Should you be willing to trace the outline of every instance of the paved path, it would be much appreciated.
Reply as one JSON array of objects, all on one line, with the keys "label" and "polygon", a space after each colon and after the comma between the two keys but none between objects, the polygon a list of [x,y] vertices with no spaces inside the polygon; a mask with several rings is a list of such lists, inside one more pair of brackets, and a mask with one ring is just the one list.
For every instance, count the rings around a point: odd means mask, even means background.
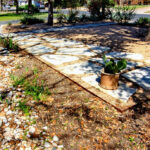
[{"label": "paved path", "polygon": [[[103,62],[101,58],[97,57],[98,53],[102,56],[105,51],[108,57],[123,58],[128,59],[127,74],[122,75],[126,78],[138,84],[146,90],[150,90],[150,70],[146,67],[145,69],[141,68],[142,69],[137,71],[140,72],[140,76],[138,73],[130,72],[130,69],[136,68],[138,66],[142,66],[145,59],[141,54],[127,53],[109,52],[111,51],[109,47],[104,47],[93,45],[86,45],[81,42],[65,39],[53,38],[45,36],[41,38],[32,34],[28,34],[28,32],[21,35],[19,34],[13,34],[13,39],[20,47],[33,55],[42,61],[46,63],[60,72],[85,88],[114,106],[119,110],[123,111],[136,104],[132,100],[128,100],[136,91],[136,89],[128,86],[123,82],[120,82],[120,87],[116,90],[105,90],[99,86],[100,76],[100,71],[103,66]],[[133,73],[134,75],[134,81],[133,78]],[[145,60],[148,61],[150,60]]]}]

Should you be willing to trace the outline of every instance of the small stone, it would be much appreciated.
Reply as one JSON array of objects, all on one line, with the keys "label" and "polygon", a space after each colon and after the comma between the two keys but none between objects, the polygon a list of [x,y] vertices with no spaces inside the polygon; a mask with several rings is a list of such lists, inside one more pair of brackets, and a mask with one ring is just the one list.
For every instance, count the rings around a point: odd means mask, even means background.
[{"label": "small stone", "polygon": [[49,142],[45,142],[44,147],[47,148],[51,147],[51,144]]},{"label": "small stone", "polygon": [[64,148],[64,146],[62,145],[58,145],[59,150],[60,149]]},{"label": "small stone", "polygon": [[53,137],[53,141],[58,142],[59,140],[59,139],[56,135]]},{"label": "small stone", "polygon": [[35,127],[31,126],[29,128],[29,133],[33,134],[35,131]]},{"label": "small stone", "polygon": [[13,92],[11,90],[7,95],[8,97],[12,97],[13,96]]},{"label": "small stone", "polygon": [[47,130],[49,128],[46,126],[42,128],[44,129],[42,130]]},{"label": "small stone", "polygon": [[6,115],[11,115],[12,113],[12,111],[10,110],[6,112]]},{"label": "small stone", "polygon": [[1,127],[3,122],[2,121],[0,118],[0,127]]}]

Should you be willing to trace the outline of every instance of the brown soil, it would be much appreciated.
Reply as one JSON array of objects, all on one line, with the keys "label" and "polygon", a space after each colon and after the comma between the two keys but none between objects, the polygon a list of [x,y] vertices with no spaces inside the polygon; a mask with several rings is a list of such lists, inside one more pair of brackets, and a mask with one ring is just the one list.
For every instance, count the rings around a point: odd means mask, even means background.
[{"label": "brown soil", "polygon": [[46,34],[39,34],[40,36],[44,36],[59,37],[71,39],[84,42],[86,44],[93,44],[97,45],[110,47],[113,51],[124,51],[128,52],[139,53],[143,54],[146,58],[150,58],[150,41],[146,41],[144,37],[145,34],[146,36],[147,30],[146,28],[141,28],[129,26],[113,25],[109,26],[102,26],[93,28],[79,29],[68,30],[59,32],[53,32]]}]

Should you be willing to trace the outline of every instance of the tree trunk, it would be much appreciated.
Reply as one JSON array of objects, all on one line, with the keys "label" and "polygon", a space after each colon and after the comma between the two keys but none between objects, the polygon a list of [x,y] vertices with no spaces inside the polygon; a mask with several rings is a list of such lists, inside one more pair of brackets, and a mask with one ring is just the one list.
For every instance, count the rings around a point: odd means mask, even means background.
[{"label": "tree trunk", "polygon": [[15,2],[16,8],[16,14],[18,14],[18,8],[19,8],[18,4],[18,0],[13,1]]},{"label": "tree trunk", "polygon": [[3,11],[3,0],[0,0],[0,10]]},{"label": "tree trunk", "polygon": [[53,4],[52,0],[48,0],[48,23],[47,24],[51,26],[53,26]]},{"label": "tree trunk", "polygon": [[102,19],[105,19],[105,10],[106,6],[105,5],[105,0],[102,0]]},{"label": "tree trunk", "polygon": [[32,4],[32,0],[28,0],[28,14],[31,14],[32,10],[31,11],[32,7],[31,9]]}]

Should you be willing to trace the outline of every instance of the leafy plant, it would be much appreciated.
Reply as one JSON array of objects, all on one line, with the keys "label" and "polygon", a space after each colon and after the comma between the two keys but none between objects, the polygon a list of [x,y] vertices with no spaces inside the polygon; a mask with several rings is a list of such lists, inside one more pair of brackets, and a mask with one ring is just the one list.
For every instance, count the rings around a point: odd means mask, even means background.
[{"label": "leafy plant", "polygon": [[13,82],[13,86],[16,87],[19,85],[23,85],[25,81],[25,78],[23,76],[19,77],[15,76],[11,74],[10,77]]},{"label": "leafy plant", "polygon": [[19,106],[18,104],[19,109],[21,109],[26,116],[29,116],[29,113],[30,107],[26,105],[26,101],[21,102],[20,100],[19,102]]},{"label": "leafy plant", "polygon": [[150,18],[141,18],[143,17],[139,18],[136,22],[136,24],[141,26],[145,26],[149,24],[150,24]]},{"label": "leafy plant", "polygon": [[111,12],[109,9],[109,14],[108,18],[112,20],[112,21],[116,21],[117,23],[124,24],[128,23],[135,15],[135,9],[133,6],[132,8],[128,6],[122,6],[124,7],[121,6],[117,6],[119,7],[114,7]]},{"label": "leafy plant", "polygon": [[58,23],[62,24],[62,23],[66,22],[67,18],[65,17],[67,16],[62,13],[61,13],[56,16],[56,17],[58,21]]},{"label": "leafy plant", "polygon": [[4,38],[0,37],[0,43],[1,45],[9,50],[11,50],[18,51],[19,49],[18,45],[14,43],[13,42],[12,38],[8,37]]},{"label": "leafy plant", "polygon": [[44,23],[44,21],[45,20],[41,19],[31,16],[24,16],[20,21],[21,23],[27,25],[31,25],[35,24]]},{"label": "leafy plant", "polygon": [[80,20],[80,22],[84,22],[89,21],[90,18],[87,16],[85,15],[87,14],[81,14],[83,15],[79,18]]},{"label": "leafy plant", "polygon": [[124,59],[122,59],[116,62],[114,59],[110,59],[109,61],[107,60],[105,55],[104,54],[103,59],[105,64],[104,68],[104,72],[107,73],[114,74],[118,73],[122,70],[126,68],[127,65],[127,61]]},{"label": "leafy plant", "polygon": [[67,20],[68,23],[74,24],[80,19],[77,17],[79,12],[77,11],[71,11],[73,10],[69,11],[68,17]]}]

